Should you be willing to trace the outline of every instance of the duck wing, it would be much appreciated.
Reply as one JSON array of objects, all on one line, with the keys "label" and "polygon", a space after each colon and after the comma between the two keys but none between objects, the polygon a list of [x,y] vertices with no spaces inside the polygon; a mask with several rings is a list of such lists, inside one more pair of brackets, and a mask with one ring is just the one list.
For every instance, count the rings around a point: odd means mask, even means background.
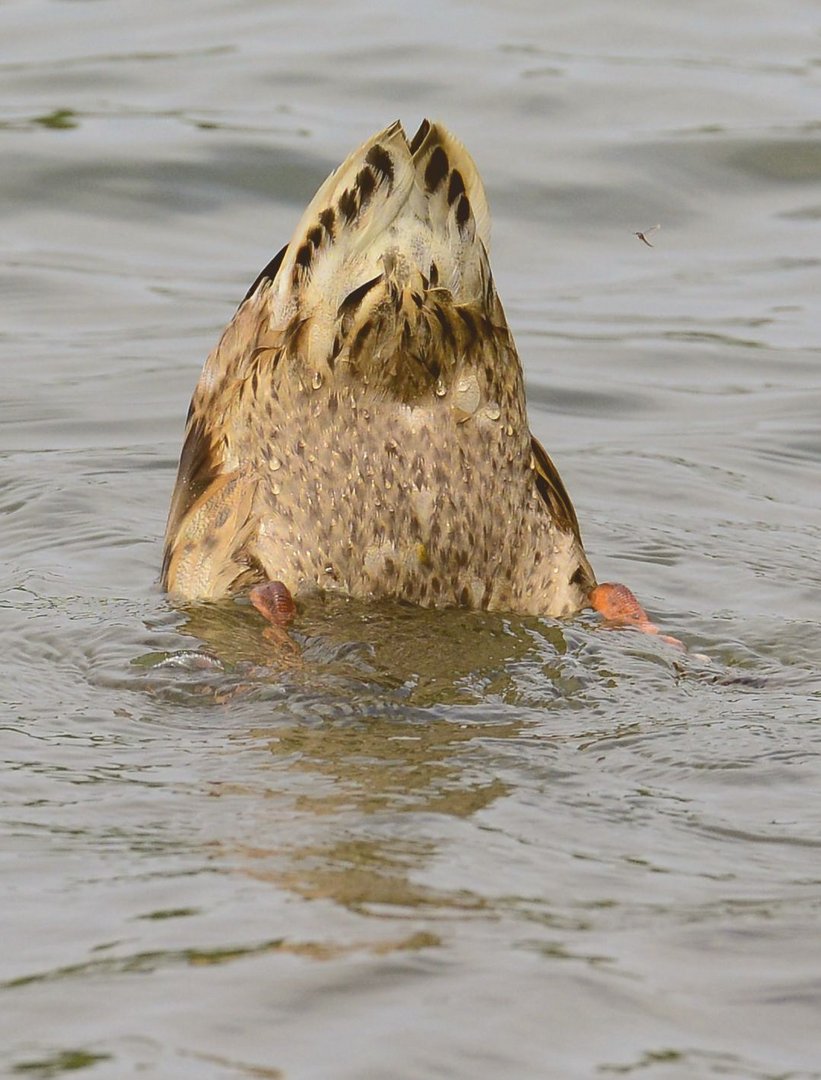
[{"label": "duck wing", "polygon": [[531,447],[537,488],[541,497],[553,518],[562,529],[573,534],[581,545],[580,527],[574,507],[556,467],[542,445],[535,437],[531,435]]}]

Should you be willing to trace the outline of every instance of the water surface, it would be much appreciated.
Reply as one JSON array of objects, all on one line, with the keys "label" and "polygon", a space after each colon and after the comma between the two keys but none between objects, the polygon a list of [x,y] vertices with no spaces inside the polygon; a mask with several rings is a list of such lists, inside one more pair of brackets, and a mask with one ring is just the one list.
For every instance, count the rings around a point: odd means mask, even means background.
[{"label": "water surface", "polygon": [[[816,5],[800,0],[743,5],[475,3],[347,5],[36,0],[3,6],[0,88],[4,406],[0,431],[3,867],[0,1062],[9,1076],[379,1078],[821,1078],[821,824],[819,566],[821,171],[821,26]],[[624,580],[692,650],[686,657],[656,638],[605,630],[589,615],[565,623],[332,601],[311,603],[300,620],[301,664],[274,657],[246,603],[176,611],[157,588],[162,533],[189,397],[203,359],[250,282],[290,233],[314,187],[357,142],[399,115],[411,130],[426,113],[442,119],[467,143],[485,176],[494,215],[494,272],[525,363],[533,428],[563,471],[598,578]],[[632,235],[660,222],[651,251]]]}]

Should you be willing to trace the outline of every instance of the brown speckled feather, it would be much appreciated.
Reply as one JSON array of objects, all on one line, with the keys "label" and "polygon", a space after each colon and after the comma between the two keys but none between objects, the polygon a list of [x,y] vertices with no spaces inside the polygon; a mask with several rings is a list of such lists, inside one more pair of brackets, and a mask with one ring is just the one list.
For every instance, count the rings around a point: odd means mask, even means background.
[{"label": "brown speckled feather", "polygon": [[521,366],[493,283],[487,255],[489,216],[481,180],[469,154],[442,126],[426,122],[410,143],[397,122],[367,141],[320,187],[288,244],[257,280],[206,364],[194,395],[166,535],[163,581],[170,592],[191,599],[218,598],[254,579],[282,580],[294,593],[311,588],[340,589],[360,596],[392,596],[424,604],[468,606],[553,615],[569,613],[584,605],[594,577],[583,550],[573,506],[551,460],[528,430]]}]

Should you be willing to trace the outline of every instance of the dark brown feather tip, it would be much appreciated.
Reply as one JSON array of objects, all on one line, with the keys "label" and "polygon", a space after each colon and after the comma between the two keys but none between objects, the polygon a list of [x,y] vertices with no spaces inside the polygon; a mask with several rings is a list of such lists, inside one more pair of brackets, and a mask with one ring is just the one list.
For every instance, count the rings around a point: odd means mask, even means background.
[{"label": "dark brown feather tip", "polygon": [[394,181],[394,167],[390,154],[380,145],[378,144],[371,147],[366,156],[366,162],[375,169],[378,174],[386,180],[389,185]]},{"label": "dark brown feather tip", "polygon": [[447,175],[449,168],[448,158],[444,150],[441,146],[436,146],[432,153],[425,171],[425,184],[428,192],[433,193],[444,180]]}]

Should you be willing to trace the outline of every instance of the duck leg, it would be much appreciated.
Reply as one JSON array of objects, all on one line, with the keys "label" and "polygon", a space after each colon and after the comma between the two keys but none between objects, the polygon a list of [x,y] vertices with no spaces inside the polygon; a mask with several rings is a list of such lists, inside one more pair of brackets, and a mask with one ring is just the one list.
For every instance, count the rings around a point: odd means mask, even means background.
[{"label": "duck leg", "polygon": [[264,636],[274,644],[295,654],[298,653],[298,645],[288,636],[287,629],[296,614],[296,604],[287,586],[282,581],[271,581],[255,586],[250,590],[249,598],[253,606],[271,624],[264,630]]},{"label": "duck leg", "polygon": [[684,648],[683,642],[673,636],[661,634],[660,630],[651,620],[631,590],[622,583],[607,583],[598,584],[590,591],[589,598],[591,606],[605,618],[612,626],[632,626],[647,634],[660,635],[661,639],[670,644]]}]

